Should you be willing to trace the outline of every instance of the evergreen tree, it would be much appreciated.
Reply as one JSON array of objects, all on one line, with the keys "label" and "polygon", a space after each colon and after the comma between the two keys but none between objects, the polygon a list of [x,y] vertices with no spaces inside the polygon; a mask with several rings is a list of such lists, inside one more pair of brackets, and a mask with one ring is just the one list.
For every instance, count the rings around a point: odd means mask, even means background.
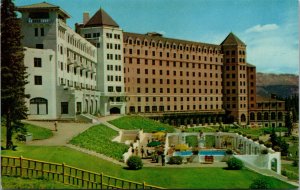
[{"label": "evergreen tree", "polygon": [[27,118],[27,108],[25,105],[25,98],[27,97],[25,94],[25,86],[27,83],[26,77],[27,79],[26,68],[23,62],[24,55],[23,52],[23,48],[21,44],[21,31],[20,22],[15,12],[15,6],[12,0],[2,0],[1,9],[1,77],[1,117],[5,120],[6,130],[6,149],[12,149],[13,147],[12,137],[13,133],[17,128],[22,127],[20,120]]},{"label": "evergreen tree", "polygon": [[292,129],[293,127],[291,119],[290,113],[289,110],[286,114],[285,119],[285,126],[288,130],[287,136],[288,135],[289,137],[292,133]]}]

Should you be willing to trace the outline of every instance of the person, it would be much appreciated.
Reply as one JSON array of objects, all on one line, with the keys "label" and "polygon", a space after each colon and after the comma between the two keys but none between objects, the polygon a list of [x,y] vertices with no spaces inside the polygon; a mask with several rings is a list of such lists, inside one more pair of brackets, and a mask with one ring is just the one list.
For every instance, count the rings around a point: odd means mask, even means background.
[{"label": "person", "polygon": [[165,166],[165,155],[163,154],[161,155],[162,161],[162,166]]},{"label": "person", "polygon": [[135,151],[136,157],[138,154],[138,148],[136,146]]},{"label": "person", "polygon": [[144,149],[142,145],[141,150],[142,159],[144,156]]},{"label": "person", "polygon": [[134,147],[132,145],[132,156],[134,153]]},{"label": "person", "polygon": [[58,124],[56,120],[54,123],[55,131],[57,131],[57,126]]}]

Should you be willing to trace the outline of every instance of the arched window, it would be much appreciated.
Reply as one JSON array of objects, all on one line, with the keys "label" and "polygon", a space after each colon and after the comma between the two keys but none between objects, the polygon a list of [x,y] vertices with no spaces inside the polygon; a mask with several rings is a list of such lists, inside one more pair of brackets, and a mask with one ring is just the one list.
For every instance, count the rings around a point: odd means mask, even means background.
[{"label": "arched window", "polygon": [[264,120],[268,120],[269,116],[268,118],[268,113],[266,111],[264,114]]},{"label": "arched window", "polygon": [[36,98],[34,98],[30,100],[30,105],[29,110],[30,114],[35,115],[47,115],[48,113],[48,103],[47,99],[42,98],[38,97]]},{"label": "arched window", "polygon": [[257,120],[262,120],[262,115],[259,111],[257,114]]},{"label": "arched window", "polygon": [[278,120],[281,121],[283,120],[283,116],[282,112],[279,112],[278,115]]},{"label": "arched window", "polygon": [[275,112],[272,112],[271,115],[271,120],[275,120],[276,117]]},{"label": "arched window", "polygon": [[241,122],[245,122],[246,121],[246,117],[245,114],[242,114],[241,117]]},{"label": "arched window", "polygon": [[250,119],[251,121],[255,120],[255,115],[252,111],[250,114]]}]

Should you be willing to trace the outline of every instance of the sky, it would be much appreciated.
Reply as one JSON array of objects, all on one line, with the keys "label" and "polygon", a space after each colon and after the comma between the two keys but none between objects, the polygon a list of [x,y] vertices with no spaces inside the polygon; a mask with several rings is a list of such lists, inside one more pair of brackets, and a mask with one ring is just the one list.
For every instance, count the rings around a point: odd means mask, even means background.
[{"label": "sky", "polygon": [[[238,36],[241,40],[247,44],[247,62],[256,66],[257,72],[274,73],[284,73],[299,74],[299,49],[298,0],[48,0],[47,2],[59,6],[72,16],[68,21],[68,25],[73,28],[75,23],[82,23],[82,16],[83,12],[89,12],[91,16],[101,7],[115,20],[124,31],[137,33],[158,32],[162,34],[166,37],[201,42],[216,44],[220,44],[226,37],[231,32]],[[44,0],[14,0],[16,6],[27,5],[41,2]]]}]

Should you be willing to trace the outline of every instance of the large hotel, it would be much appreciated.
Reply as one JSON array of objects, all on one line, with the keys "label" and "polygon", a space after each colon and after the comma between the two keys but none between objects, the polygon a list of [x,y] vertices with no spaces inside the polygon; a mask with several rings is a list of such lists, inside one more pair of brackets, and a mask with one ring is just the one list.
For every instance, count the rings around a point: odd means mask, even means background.
[{"label": "large hotel", "polygon": [[89,13],[83,13],[83,22],[75,25],[75,31],[65,24],[70,15],[58,6],[43,2],[38,4],[18,7],[18,11],[22,13],[21,21],[25,51],[25,64],[28,68],[29,78],[29,83],[26,87],[26,93],[30,94],[30,98],[27,102],[29,110],[29,119],[43,119],[47,120],[88,118],[92,118],[96,115],[125,114],[140,114],[175,125],[200,124],[223,122],[236,122],[243,125],[279,126],[284,125],[284,102],[269,98],[260,100],[256,96],[256,68],[247,62],[246,44],[231,32],[221,44],[212,44],[168,38],[154,32],[143,34],[124,32],[114,20],[102,9],[98,10],[90,19]]}]

